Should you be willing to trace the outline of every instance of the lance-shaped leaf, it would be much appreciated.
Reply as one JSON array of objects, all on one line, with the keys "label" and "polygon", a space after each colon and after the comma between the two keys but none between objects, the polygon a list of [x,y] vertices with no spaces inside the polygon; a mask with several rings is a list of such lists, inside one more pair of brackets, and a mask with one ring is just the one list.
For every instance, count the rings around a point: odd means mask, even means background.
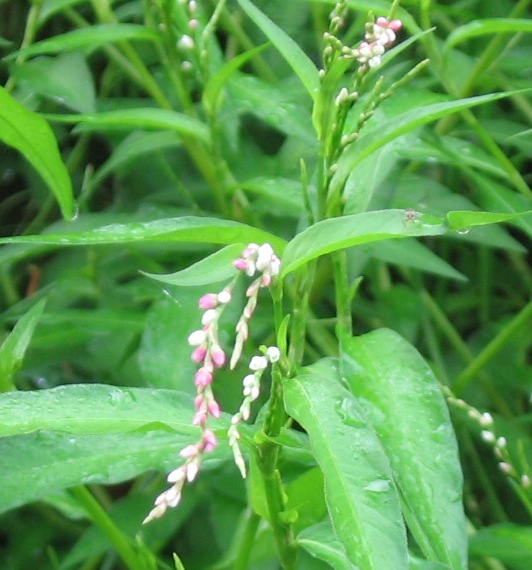
[{"label": "lance-shaped leaf", "polygon": [[381,329],[359,337],[342,339],[341,371],[377,433],[390,461],[401,498],[405,517],[411,531],[427,559],[449,565],[453,570],[465,570],[467,566],[467,536],[462,501],[462,475],[455,436],[445,401],[436,378],[428,365],[414,347],[392,330]]},{"label": "lance-shaped leaf", "polygon": [[316,460],[323,473],[328,509],[335,532],[342,543],[349,561],[363,570],[403,570],[408,568],[406,535],[400,508],[399,498],[393,481],[390,465],[374,431],[367,423],[356,400],[347,388],[342,385],[336,363],[331,360],[323,360],[302,370],[298,376],[287,380],[284,385],[285,402],[288,413],[307,431]]},{"label": "lance-shaped leaf", "polygon": [[69,175],[60,155],[56,139],[51,128],[43,118],[29,110],[9,95],[7,91],[0,86],[0,141],[14,148],[23,155],[39,174],[52,192],[57,200],[64,218],[69,219],[73,218],[74,206],[72,187]]}]

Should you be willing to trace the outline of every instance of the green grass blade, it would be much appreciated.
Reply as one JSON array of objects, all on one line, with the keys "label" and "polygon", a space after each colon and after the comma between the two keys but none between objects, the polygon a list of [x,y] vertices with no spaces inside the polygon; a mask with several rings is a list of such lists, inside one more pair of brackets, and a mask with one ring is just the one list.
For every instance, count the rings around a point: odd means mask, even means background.
[{"label": "green grass blade", "polygon": [[[27,348],[31,340],[34,331],[43,312],[47,300],[43,299],[36,304],[24,315],[19,320],[12,330],[5,339],[0,347],[0,392],[14,389],[13,380],[14,375],[21,365]],[[0,435],[3,426],[0,424]]]},{"label": "green grass blade", "polygon": [[0,141],[14,148],[24,156],[40,175],[54,195],[61,209],[62,214],[65,219],[72,219],[74,212],[74,202],[71,182],[67,169],[62,160],[54,133],[46,121],[41,117],[30,111],[9,95],[6,90],[0,87]]},{"label": "green grass blade", "polygon": [[202,122],[187,115],[170,110],[153,108],[134,108],[129,109],[104,112],[96,114],[52,114],[46,115],[47,119],[54,122],[69,123],[82,123],[83,129],[98,130],[109,128],[127,128],[170,130],[186,136],[194,137],[207,143],[210,137],[208,127]]},{"label": "green grass blade", "polygon": [[402,501],[404,515],[411,531],[427,559],[449,565],[454,570],[465,570],[467,566],[467,534],[462,502],[462,475],[455,436],[445,401],[433,372],[414,347],[395,332],[387,329],[381,329],[359,337],[345,338],[342,343],[341,371],[365,412],[367,418],[373,426],[390,461]]},{"label": "green grass blade", "polygon": [[268,38],[281,54],[299,78],[301,82],[313,100],[316,98],[319,88],[318,70],[312,61],[290,37],[248,0],[237,0],[242,8]]},{"label": "green grass blade", "polygon": [[448,52],[454,46],[462,42],[478,36],[505,33],[513,33],[532,32],[532,21],[529,19],[489,18],[481,20],[475,20],[464,25],[457,27],[450,33],[445,42],[443,48],[444,53]]},{"label": "green grass blade", "polygon": [[344,546],[347,557],[351,563],[365,570],[400,570],[408,568],[406,536],[399,504],[399,499],[393,482],[389,464],[373,430],[366,422],[357,402],[350,392],[342,385],[336,364],[330,360],[323,360],[302,370],[298,376],[287,380],[284,386],[286,407],[289,414],[307,431],[315,457],[323,473],[328,507],[335,533]]},{"label": "green grass blade", "polygon": [[160,35],[154,30],[143,25],[131,24],[102,24],[72,31],[37,42],[10,54],[5,59],[12,59],[21,56],[27,58],[32,56],[65,52],[85,48],[95,48],[120,41],[131,40],[158,41]]}]

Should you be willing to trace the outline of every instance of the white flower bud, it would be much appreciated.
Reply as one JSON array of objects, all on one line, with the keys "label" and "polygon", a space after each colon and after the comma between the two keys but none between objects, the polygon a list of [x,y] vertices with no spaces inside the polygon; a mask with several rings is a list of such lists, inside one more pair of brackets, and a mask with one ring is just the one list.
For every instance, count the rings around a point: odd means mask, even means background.
[{"label": "white flower bud", "polygon": [[201,321],[203,325],[209,325],[216,321],[218,314],[216,310],[214,309],[209,309],[204,312]]},{"label": "white flower bud", "polygon": [[189,335],[188,339],[188,343],[192,346],[198,346],[205,342],[206,338],[206,332],[203,330],[196,330]]},{"label": "white flower bud", "polygon": [[278,348],[274,346],[268,347],[268,348],[266,352],[266,355],[270,362],[273,363],[279,361],[280,357],[280,352]]},{"label": "white flower bud", "polygon": [[264,370],[268,365],[268,361],[265,357],[261,356],[254,356],[251,360],[249,365],[249,369],[255,371]]},{"label": "white flower bud", "polygon": [[493,433],[493,432],[486,430],[482,430],[481,435],[482,438],[485,442],[492,443],[495,441],[495,436]]}]

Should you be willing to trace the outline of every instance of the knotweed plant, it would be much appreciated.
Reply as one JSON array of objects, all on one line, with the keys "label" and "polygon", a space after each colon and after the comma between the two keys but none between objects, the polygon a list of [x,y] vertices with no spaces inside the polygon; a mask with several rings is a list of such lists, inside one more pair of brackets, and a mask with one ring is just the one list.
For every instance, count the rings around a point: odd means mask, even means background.
[{"label": "knotweed plant", "polygon": [[136,0],[43,1],[0,1],[0,186],[2,190],[0,252],[0,569],[81,568],[167,570],[172,557],[176,569],[259,570],[529,570],[532,509],[530,414],[532,275],[525,257],[531,235],[530,143],[528,0],[488,2],[399,1]]}]

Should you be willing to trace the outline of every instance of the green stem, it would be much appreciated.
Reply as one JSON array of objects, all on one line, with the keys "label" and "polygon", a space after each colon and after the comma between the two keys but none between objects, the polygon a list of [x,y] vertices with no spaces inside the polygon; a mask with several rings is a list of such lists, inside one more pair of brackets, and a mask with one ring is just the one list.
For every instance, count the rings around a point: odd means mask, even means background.
[{"label": "green stem", "polygon": [[349,291],[349,284],[348,280],[346,256],[345,251],[340,251],[332,254],[332,260],[334,276],[336,304],[337,316],[337,332],[339,337],[345,334],[351,337],[352,333],[351,302]]},{"label": "green stem", "polygon": [[71,489],[71,492],[78,501],[83,507],[93,522],[102,530],[124,562],[130,570],[146,570],[146,567],[131,545],[129,540],[115,524],[103,508],[86,487],[82,486],[78,486]]},{"label": "green stem", "polygon": [[296,561],[296,550],[295,539],[291,521],[284,518],[286,507],[286,498],[278,465],[280,446],[271,439],[279,435],[282,427],[286,424],[288,417],[284,408],[281,373],[278,366],[274,366],[272,373],[272,385],[269,408],[264,422],[263,435],[257,449],[257,463],[262,476],[269,518],[277,547],[281,566],[285,570],[294,570]]},{"label": "green stem", "polygon": [[458,395],[461,393],[479,372],[504,346],[511,337],[525,324],[532,319],[532,301],[530,301],[494,339],[490,342],[458,376],[452,384],[452,390]]},{"label": "green stem", "polygon": [[244,529],[240,537],[240,545],[238,553],[232,566],[232,570],[246,570],[249,566],[249,559],[255,543],[255,539],[257,531],[261,518],[257,514],[250,510],[247,514]]},{"label": "green stem", "polygon": [[[44,0],[34,0],[31,4],[31,6],[27,16],[25,29],[23,39],[21,43],[20,49],[28,47],[33,41],[36,35],[38,28],[38,20],[42,6]],[[11,75],[5,84],[5,88],[9,93],[14,88],[16,81]],[[22,64],[27,57],[22,55],[15,58],[15,65]]]}]

